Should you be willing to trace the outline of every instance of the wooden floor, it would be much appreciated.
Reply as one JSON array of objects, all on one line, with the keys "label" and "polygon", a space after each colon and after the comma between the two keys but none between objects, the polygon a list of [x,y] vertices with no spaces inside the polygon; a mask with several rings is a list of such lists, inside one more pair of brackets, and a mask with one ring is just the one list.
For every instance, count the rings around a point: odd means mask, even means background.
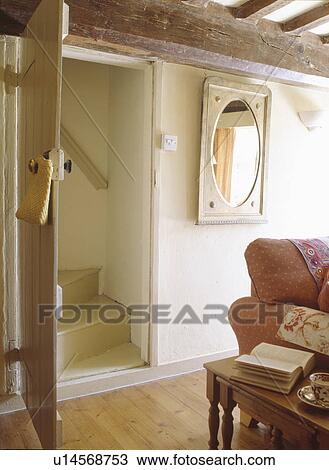
[{"label": "wooden floor", "polygon": [[[208,433],[208,402],[205,397],[205,372],[199,372],[193,374],[119,390],[105,394],[60,403],[58,409],[63,421],[64,443],[62,449],[86,449],[90,450],[113,449],[178,449],[207,449]],[[0,416],[0,449],[37,449],[41,446],[25,411],[12,414]],[[264,449],[264,432],[262,428],[250,429],[236,423],[233,449]]]}]

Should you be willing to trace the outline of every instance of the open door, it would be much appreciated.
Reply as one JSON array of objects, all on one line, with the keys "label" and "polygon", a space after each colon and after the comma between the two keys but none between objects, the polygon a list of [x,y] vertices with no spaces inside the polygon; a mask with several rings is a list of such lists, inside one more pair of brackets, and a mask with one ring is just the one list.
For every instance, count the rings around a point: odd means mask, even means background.
[{"label": "open door", "polygon": [[[21,336],[20,353],[22,364],[22,394],[44,449],[56,449],[56,321],[54,311],[48,312],[47,316],[40,315],[45,305],[52,306],[56,305],[57,272],[57,226],[58,182],[53,180],[48,224],[44,226],[33,226],[23,222],[19,222],[20,258],[21,319]],[[60,123],[62,44],[63,0],[42,0],[27,27],[21,40],[20,57],[19,125],[20,183],[21,197],[25,193],[30,175],[28,168],[29,160],[48,151],[60,148]]]}]

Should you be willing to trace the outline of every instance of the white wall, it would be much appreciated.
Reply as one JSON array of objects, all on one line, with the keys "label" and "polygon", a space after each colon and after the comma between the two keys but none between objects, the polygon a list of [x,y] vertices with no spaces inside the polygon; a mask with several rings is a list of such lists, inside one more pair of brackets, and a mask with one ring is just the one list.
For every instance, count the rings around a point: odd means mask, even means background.
[{"label": "white wall", "polygon": [[[201,316],[205,305],[209,303],[231,304],[235,299],[249,294],[250,285],[243,254],[249,242],[258,237],[305,237],[324,236],[329,234],[329,223],[327,219],[327,193],[329,162],[327,131],[310,133],[300,122],[297,111],[329,108],[329,93],[270,83],[273,94],[273,107],[270,139],[268,209],[269,224],[263,225],[196,226],[201,132],[201,108],[204,78],[220,74],[190,67],[165,64],[163,77],[162,118],[163,133],[178,135],[178,152],[161,154],[160,219],[160,275],[159,297],[160,303],[173,305],[173,318],[187,302]],[[236,340],[230,327],[213,321],[210,325],[161,325],[159,329],[159,362],[164,363],[236,348]],[[244,78],[229,76],[234,81],[249,81]]]},{"label": "white wall", "polygon": [[[110,96],[111,108],[109,129],[111,141],[118,153],[119,157],[111,152],[109,160],[108,218],[107,241],[109,248],[107,252],[107,275],[105,281],[105,293],[113,299],[127,306],[149,302],[149,287],[150,227],[150,196],[151,156],[150,151],[151,141],[150,130],[152,114],[151,102],[152,90],[152,85],[149,81],[150,71],[112,67],[110,75]],[[134,326],[132,330],[132,340],[136,345],[141,345],[141,328]]]},{"label": "white wall", "polygon": [[[69,175],[65,173],[65,181],[61,183],[60,200],[59,248],[59,263],[60,269],[78,269],[90,267],[105,267],[107,246],[106,238],[107,216],[107,190],[96,190],[73,161],[73,172]],[[64,79],[63,86],[62,113],[62,122],[74,138],[90,157],[93,163],[104,177],[108,178],[108,146],[98,129],[100,128],[104,133],[108,134],[110,106],[109,96],[110,84],[110,68],[104,65],[68,59],[64,59],[63,70]]]}]

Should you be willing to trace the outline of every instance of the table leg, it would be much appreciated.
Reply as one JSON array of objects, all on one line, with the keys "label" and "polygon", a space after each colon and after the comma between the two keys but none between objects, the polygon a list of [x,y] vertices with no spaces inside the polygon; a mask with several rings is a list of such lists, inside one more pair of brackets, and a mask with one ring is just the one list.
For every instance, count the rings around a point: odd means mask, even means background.
[{"label": "table leg", "polygon": [[232,391],[230,387],[222,384],[220,392],[220,403],[224,411],[224,414],[222,420],[222,432],[223,446],[223,450],[231,450],[231,446],[234,428],[233,423],[233,413],[232,415],[233,410],[236,405],[232,397]]},{"label": "table leg", "polygon": [[272,447],[274,450],[280,450],[284,449],[283,442],[283,434],[278,428],[274,427],[272,429],[272,435],[271,439]]},{"label": "table leg", "polygon": [[208,418],[210,436],[209,443],[209,450],[217,450],[219,443],[218,438],[219,424],[220,426],[219,410],[218,406],[219,402],[220,384],[216,381],[216,376],[211,372],[207,370],[207,397],[210,403],[209,414],[209,420]]},{"label": "table leg", "polygon": [[209,450],[217,450],[219,445],[218,436],[219,427],[220,423],[219,413],[218,402],[214,401],[210,402],[209,415],[209,420],[208,420],[210,436],[209,443]]}]

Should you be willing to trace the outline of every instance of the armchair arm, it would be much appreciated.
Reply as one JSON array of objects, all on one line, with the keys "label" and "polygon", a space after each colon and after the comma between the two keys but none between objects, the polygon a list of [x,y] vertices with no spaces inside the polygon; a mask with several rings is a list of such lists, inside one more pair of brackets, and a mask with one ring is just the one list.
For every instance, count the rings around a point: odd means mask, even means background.
[{"label": "armchair arm", "polygon": [[[240,354],[249,354],[254,347],[263,342],[279,345],[285,347],[306,350],[301,346],[295,345],[279,339],[276,337],[279,328],[283,321],[284,315],[284,304],[266,304],[254,297],[244,297],[233,303],[229,311],[229,320],[238,340]],[[329,356],[320,353],[316,353],[318,367],[329,368]]]},{"label": "armchair arm", "polygon": [[266,304],[254,297],[244,297],[233,303],[229,311],[229,320],[238,340],[240,354],[249,354],[255,346],[262,342],[287,346],[287,344],[276,338],[276,334],[283,320],[284,311],[283,304]]}]

